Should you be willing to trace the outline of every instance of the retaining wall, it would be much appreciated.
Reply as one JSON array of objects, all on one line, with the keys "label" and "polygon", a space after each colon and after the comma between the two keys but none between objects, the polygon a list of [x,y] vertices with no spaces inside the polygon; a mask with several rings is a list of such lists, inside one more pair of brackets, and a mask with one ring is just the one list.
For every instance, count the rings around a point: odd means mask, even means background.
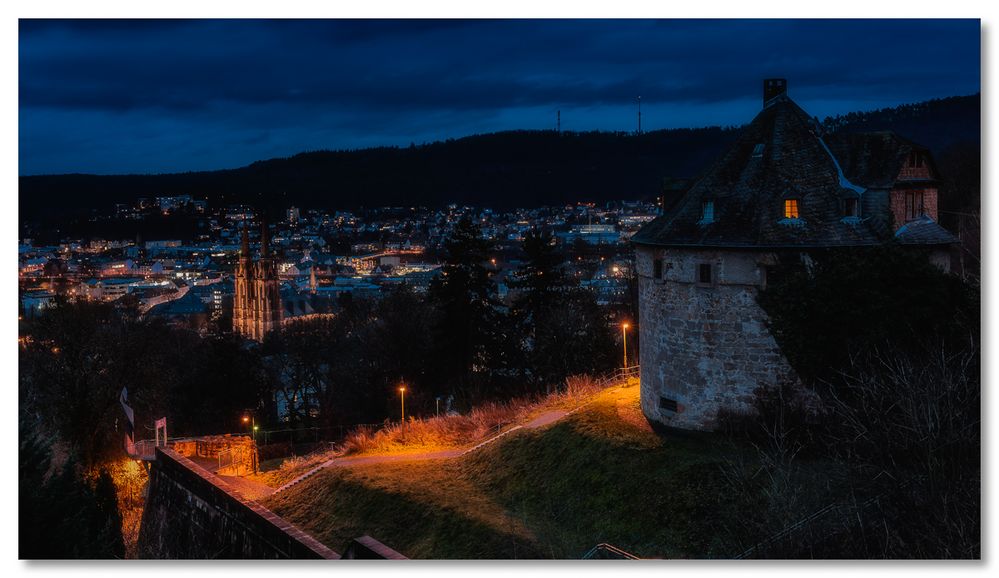
[{"label": "retaining wall", "polygon": [[171,449],[157,447],[155,460],[151,466],[146,503],[141,526],[138,546],[140,557],[159,559],[339,559],[340,555],[257,503],[244,497],[220,478]]}]

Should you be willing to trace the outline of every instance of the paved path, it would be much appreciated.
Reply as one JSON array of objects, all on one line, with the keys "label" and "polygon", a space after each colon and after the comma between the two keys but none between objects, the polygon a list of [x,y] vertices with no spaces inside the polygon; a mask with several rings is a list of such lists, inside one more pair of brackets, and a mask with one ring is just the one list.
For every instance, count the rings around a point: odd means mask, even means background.
[{"label": "paved path", "polygon": [[223,480],[242,494],[245,498],[256,501],[274,493],[275,489],[265,484],[247,478],[236,476],[218,476]]},{"label": "paved path", "polygon": [[416,453],[371,455],[367,456],[343,457],[334,457],[272,491],[271,494],[280,493],[302,482],[328,467],[337,466],[348,466],[399,461],[414,461],[434,459],[447,459],[462,456],[478,450],[519,429],[534,429],[554,423],[567,416],[575,413],[593,401],[600,394],[596,394],[591,399],[570,410],[555,410],[544,412],[525,424],[512,427],[467,449],[455,449]]},{"label": "paved path", "polygon": [[515,426],[481,442],[467,449],[454,449],[426,452],[345,457],[334,457],[297,477],[270,493],[280,493],[302,482],[328,467],[345,467],[368,464],[401,461],[415,461],[435,459],[447,459],[462,456],[478,450],[519,429],[533,429],[556,422],[570,412],[562,410],[556,410],[543,413],[533,420],[522,426]]},{"label": "paved path", "polygon": [[532,429],[548,425],[557,421],[569,413],[563,410],[556,410],[554,411],[545,412],[523,426],[528,429]]}]

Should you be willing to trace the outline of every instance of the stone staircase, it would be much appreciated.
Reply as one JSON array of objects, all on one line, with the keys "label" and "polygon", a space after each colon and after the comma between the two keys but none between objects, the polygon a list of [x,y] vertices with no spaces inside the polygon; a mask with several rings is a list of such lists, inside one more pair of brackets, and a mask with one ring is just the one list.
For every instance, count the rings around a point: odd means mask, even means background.
[{"label": "stone staircase", "polygon": [[304,481],[319,472],[335,463],[338,458],[334,457],[295,478],[276,489],[272,495],[278,494]]}]

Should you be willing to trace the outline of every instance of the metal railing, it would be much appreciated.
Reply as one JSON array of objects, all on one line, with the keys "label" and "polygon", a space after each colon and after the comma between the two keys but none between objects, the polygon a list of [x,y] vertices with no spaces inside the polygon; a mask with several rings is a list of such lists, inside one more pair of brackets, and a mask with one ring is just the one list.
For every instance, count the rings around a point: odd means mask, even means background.
[{"label": "metal railing", "polygon": [[586,560],[591,559],[624,559],[639,560],[639,557],[607,543],[600,543],[588,551],[582,558]]},{"label": "metal railing", "polygon": [[608,385],[615,382],[634,377],[638,377],[640,374],[640,365],[631,365],[633,366],[617,368],[597,381],[600,383]]}]

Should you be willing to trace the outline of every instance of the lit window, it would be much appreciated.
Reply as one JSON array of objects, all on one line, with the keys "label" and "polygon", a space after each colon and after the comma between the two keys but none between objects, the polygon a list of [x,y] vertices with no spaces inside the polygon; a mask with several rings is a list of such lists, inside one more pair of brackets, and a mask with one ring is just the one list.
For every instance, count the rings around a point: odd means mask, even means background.
[{"label": "lit window", "polygon": [[799,218],[799,206],[798,199],[785,199],[784,204],[784,217],[788,219],[795,219]]},{"label": "lit window", "polygon": [[858,199],[854,198],[846,198],[844,206],[844,213],[846,217],[857,217],[859,213],[858,212],[859,205],[858,203]]},{"label": "lit window", "polygon": [[714,206],[713,201],[703,201],[702,204],[701,218],[701,222],[705,223],[709,223],[713,221],[714,211]]}]

